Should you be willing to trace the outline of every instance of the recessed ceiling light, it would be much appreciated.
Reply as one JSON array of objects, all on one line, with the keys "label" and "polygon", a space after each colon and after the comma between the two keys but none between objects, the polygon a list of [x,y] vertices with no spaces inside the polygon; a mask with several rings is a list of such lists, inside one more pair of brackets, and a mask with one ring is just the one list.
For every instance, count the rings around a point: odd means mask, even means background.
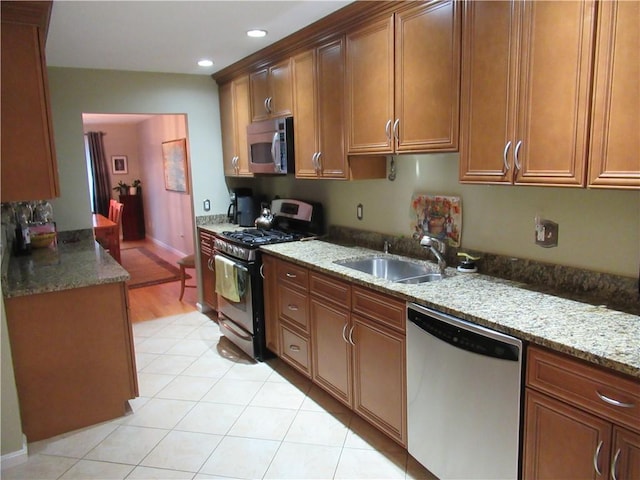
[{"label": "recessed ceiling light", "polygon": [[247,31],[247,36],[255,38],[259,38],[263,37],[267,35],[267,31],[265,30],[258,29],[255,29]]},{"label": "recessed ceiling light", "polygon": [[206,59],[202,59],[198,61],[197,64],[202,67],[209,67],[213,66],[214,62],[212,60]]}]

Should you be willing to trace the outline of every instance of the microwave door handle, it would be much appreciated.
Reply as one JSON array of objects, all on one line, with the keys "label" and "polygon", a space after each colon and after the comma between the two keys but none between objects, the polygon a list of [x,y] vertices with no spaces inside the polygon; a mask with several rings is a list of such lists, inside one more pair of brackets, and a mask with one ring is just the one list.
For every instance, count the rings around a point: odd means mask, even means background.
[{"label": "microwave door handle", "polygon": [[275,132],[272,141],[271,153],[274,165],[274,169],[276,173],[281,172],[280,158],[279,143],[279,132]]}]

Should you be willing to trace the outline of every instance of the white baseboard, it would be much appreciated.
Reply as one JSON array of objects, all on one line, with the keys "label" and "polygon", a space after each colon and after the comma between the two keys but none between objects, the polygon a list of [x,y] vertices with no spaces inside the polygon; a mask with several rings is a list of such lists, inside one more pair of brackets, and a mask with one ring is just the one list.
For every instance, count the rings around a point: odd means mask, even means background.
[{"label": "white baseboard", "polygon": [[1,456],[0,461],[2,469],[8,468],[19,465],[28,461],[28,449],[26,436],[23,433],[23,442],[22,447],[20,450],[6,454]]}]

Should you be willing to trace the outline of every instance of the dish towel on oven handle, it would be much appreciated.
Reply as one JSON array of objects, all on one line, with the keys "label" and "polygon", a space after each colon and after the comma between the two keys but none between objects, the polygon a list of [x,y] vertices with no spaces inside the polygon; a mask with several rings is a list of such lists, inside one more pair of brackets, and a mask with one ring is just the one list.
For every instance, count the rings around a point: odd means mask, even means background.
[{"label": "dish towel on oven handle", "polygon": [[246,290],[247,272],[237,266],[235,262],[217,254],[214,258],[216,277],[216,284],[215,291],[230,301],[238,303],[243,296]]}]

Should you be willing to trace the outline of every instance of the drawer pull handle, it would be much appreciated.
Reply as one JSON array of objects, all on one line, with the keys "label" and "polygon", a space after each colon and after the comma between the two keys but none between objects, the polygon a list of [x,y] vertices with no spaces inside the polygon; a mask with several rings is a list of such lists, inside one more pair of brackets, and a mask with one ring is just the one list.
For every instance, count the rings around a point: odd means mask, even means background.
[{"label": "drawer pull handle", "polygon": [[298,352],[300,351],[300,347],[297,345],[292,345],[294,344],[288,346],[291,351]]},{"label": "drawer pull handle", "polygon": [[617,480],[616,469],[617,471],[617,466],[620,454],[621,454],[621,449],[617,449],[613,461],[611,465],[610,474],[611,479],[613,480]]},{"label": "drawer pull handle", "polygon": [[288,309],[292,311],[298,311],[299,307],[297,305],[293,304],[288,304]]},{"label": "drawer pull handle", "polygon": [[598,444],[598,445],[594,454],[593,461],[593,465],[596,473],[599,476],[603,475],[599,467],[599,457],[601,449],[603,445],[603,441],[601,440]]},{"label": "drawer pull handle", "polygon": [[286,276],[289,278],[296,278],[296,274],[288,272],[286,272]]},{"label": "drawer pull handle", "polygon": [[634,408],[636,404],[632,403],[628,403],[619,401],[611,398],[603,394],[596,390],[596,392],[599,398],[606,403],[607,403],[614,406],[626,408]]}]

